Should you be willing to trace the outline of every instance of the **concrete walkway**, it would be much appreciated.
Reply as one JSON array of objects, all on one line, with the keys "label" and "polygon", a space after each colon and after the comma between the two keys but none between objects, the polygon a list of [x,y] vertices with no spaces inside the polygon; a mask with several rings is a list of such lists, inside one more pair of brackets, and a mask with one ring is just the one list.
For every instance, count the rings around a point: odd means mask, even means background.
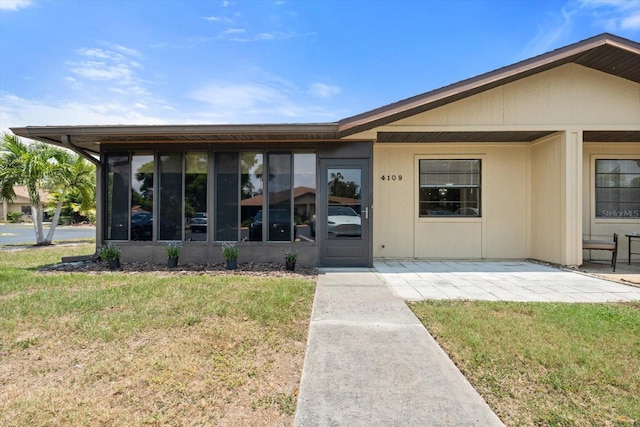
[{"label": "concrete walkway", "polygon": [[502,426],[501,422],[463,376],[401,299],[393,294],[377,273],[370,271],[350,272],[326,271],[320,273],[316,292],[294,426]]},{"label": "concrete walkway", "polygon": [[404,303],[404,299],[449,298],[526,301],[561,301],[580,302],[640,300],[640,289],[580,274],[525,262],[377,262],[374,270],[324,270],[319,274],[294,424],[299,427],[314,426],[502,426],[501,422]]}]

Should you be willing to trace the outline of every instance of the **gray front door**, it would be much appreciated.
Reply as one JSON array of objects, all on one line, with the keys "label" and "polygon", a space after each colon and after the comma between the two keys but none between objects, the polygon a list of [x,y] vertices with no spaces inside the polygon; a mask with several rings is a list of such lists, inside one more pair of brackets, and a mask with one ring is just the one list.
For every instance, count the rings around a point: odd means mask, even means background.
[{"label": "gray front door", "polygon": [[315,231],[320,253],[320,266],[372,266],[371,251],[371,188],[368,159],[320,159],[320,170],[319,205],[317,210],[316,227]]}]

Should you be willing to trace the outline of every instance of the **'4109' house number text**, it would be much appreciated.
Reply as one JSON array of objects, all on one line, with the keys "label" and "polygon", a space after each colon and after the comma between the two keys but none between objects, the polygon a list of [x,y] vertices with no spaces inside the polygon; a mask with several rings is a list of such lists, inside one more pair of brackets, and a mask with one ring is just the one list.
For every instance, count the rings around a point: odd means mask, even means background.
[{"label": "'4109' house number text", "polygon": [[398,175],[392,174],[394,175],[383,175],[379,178],[383,181],[402,181],[403,177],[402,175]]}]

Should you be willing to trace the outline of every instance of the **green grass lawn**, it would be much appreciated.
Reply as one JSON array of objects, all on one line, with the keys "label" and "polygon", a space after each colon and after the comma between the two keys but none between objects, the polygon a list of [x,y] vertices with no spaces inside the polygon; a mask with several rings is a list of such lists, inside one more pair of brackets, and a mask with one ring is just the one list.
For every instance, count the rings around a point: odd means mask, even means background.
[{"label": "green grass lawn", "polygon": [[429,301],[411,304],[411,308],[501,419],[509,426],[640,426],[640,303],[611,304],[511,303],[495,302]]},{"label": "green grass lawn", "polygon": [[[315,283],[304,278],[273,278],[238,275],[181,275],[164,271],[156,273],[43,273],[38,267],[59,262],[62,256],[94,253],[93,243],[0,251],[0,425],[246,425],[283,426],[292,424]],[[511,426],[640,426],[640,304],[567,304],[428,301],[409,305],[504,422]]]},{"label": "green grass lawn", "polygon": [[256,277],[237,275],[222,276],[111,272],[105,273],[45,273],[37,271],[39,266],[59,262],[62,256],[94,253],[93,243],[0,252],[0,421],[0,425],[262,425],[290,425],[293,418],[315,283],[309,279]]}]

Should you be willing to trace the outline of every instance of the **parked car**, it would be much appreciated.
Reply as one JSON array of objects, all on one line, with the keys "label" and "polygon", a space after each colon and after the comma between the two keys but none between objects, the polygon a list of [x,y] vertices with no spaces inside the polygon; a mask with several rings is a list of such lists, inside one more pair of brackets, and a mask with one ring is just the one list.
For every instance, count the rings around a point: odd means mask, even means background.
[{"label": "parked car", "polygon": [[[267,237],[269,241],[291,241],[291,214],[285,209],[269,209],[269,222],[268,235]],[[263,219],[263,211],[259,210],[251,223],[249,227],[249,241],[262,241]],[[294,223],[294,238],[297,233],[297,226]]]},{"label": "parked car", "polygon": [[141,212],[136,212],[132,213],[131,218],[131,240],[144,241],[151,240],[151,237],[153,225],[153,214],[149,212],[143,211]]},{"label": "parked car", "polygon": [[[328,207],[327,224],[327,232],[329,237],[334,237],[343,236],[354,237],[361,236],[361,218],[354,209],[348,206],[337,205]],[[311,235],[316,236],[316,217],[314,216],[311,221]]]},{"label": "parked car", "polygon": [[197,212],[190,221],[190,229],[192,233],[202,232],[206,234],[207,228],[207,216],[206,212]]},{"label": "parked car", "polygon": [[475,208],[466,207],[464,208],[460,208],[455,211],[456,216],[457,215],[466,216],[473,216],[477,217],[480,216],[479,209]]}]

